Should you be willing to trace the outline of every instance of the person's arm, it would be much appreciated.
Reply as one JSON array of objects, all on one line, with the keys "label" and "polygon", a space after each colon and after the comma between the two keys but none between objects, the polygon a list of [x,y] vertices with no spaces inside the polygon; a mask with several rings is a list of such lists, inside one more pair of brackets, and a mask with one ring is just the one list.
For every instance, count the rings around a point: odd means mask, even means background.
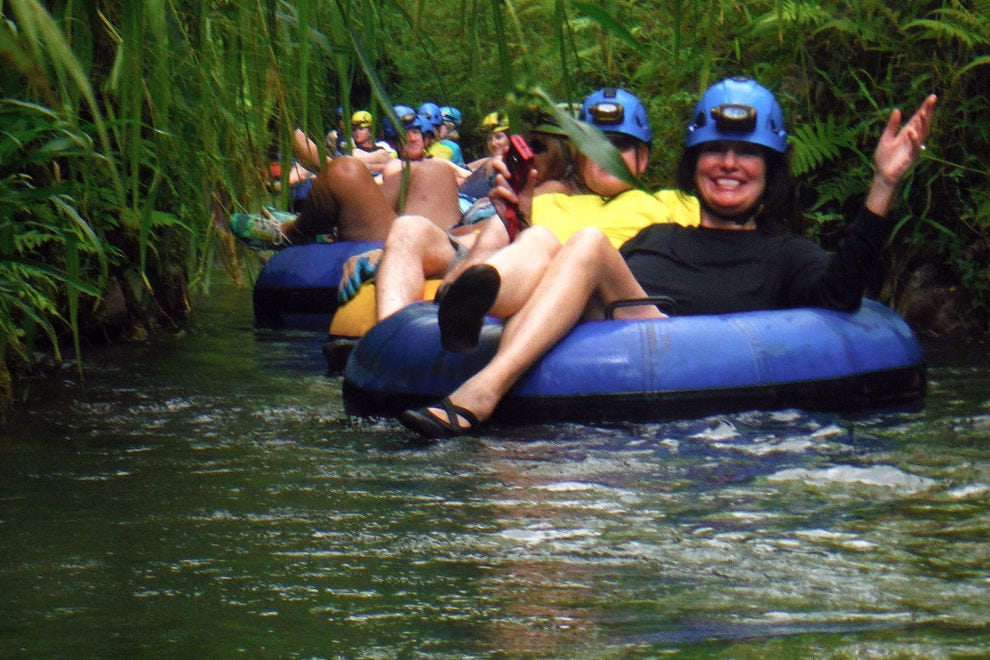
[{"label": "person's arm", "polygon": [[881,136],[874,154],[876,170],[865,204],[869,211],[879,216],[886,216],[892,207],[902,180],[918,161],[928,136],[937,99],[936,95],[929,95],[905,125],[901,126],[902,113],[898,108],[893,111]]},{"label": "person's arm", "polygon": [[[508,183],[510,175],[507,165],[501,159],[493,159],[491,165],[494,177],[494,184],[488,195],[500,215],[506,205],[515,205],[527,226],[532,215],[532,201],[537,192],[537,188],[535,184],[537,171],[532,169],[522,189],[517,192]],[[539,192],[550,192],[549,187]]]},{"label": "person's arm", "polygon": [[493,159],[489,155],[472,161],[466,165],[466,168],[472,171],[476,171],[480,168],[485,166]]},{"label": "person's arm", "polygon": [[308,137],[302,130],[297,128],[294,132],[292,146],[294,155],[299,162],[307,169],[314,172],[319,172],[322,166],[318,148],[315,142]]},{"label": "person's arm", "polygon": [[472,171],[464,167],[458,165],[447,159],[435,159],[439,162],[447,164],[454,172],[457,185],[460,186],[467,178],[471,176]]},{"label": "person's arm", "polygon": [[813,241],[794,236],[781,239],[781,259],[787,262],[780,282],[786,292],[785,306],[815,306],[845,311],[855,311],[860,305],[864,291],[881,257],[893,221],[888,217],[876,215],[861,206],[856,216],[847,226],[835,253],[829,254]]},{"label": "person's arm", "polygon": [[903,179],[918,161],[928,136],[937,99],[930,94],[903,127],[901,110],[893,111],[879,140],[874,155],[876,170],[864,206],[847,228],[835,253],[827,257],[813,249],[801,250],[796,243],[788,249],[794,268],[788,276],[791,303],[816,305],[850,311],[858,308],[866,285],[877,261],[881,255],[893,223],[889,215]]},{"label": "person's arm", "polygon": [[395,157],[384,149],[378,149],[374,151],[364,151],[360,149],[355,149],[351,154],[359,160],[374,174],[380,174],[387,163]]}]

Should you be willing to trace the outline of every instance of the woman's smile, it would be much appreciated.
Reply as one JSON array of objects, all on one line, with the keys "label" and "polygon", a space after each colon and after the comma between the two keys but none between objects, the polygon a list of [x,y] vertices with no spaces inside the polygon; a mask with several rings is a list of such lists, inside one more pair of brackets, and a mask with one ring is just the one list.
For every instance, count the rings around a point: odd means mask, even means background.
[{"label": "woman's smile", "polygon": [[735,216],[745,213],[758,204],[765,190],[766,182],[766,165],[761,153],[732,142],[715,142],[705,147],[698,159],[696,173],[696,182],[699,194],[706,206],[716,214],[723,216]]}]

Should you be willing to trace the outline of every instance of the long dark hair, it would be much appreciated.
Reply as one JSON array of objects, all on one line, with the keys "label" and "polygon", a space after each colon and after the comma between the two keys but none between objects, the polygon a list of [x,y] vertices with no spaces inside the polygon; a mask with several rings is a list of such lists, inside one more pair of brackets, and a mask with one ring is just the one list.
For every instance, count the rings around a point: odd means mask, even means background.
[{"label": "long dark hair", "polygon": [[546,149],[547,159],[546,171],[543,172],[544,180],[558,180],[567,185],[576,194],[584,194],[587,190],[576,163],[579,152],[567,136],[535,131],[530,138],[532,142],[542,141]]},{"label": "long dark hair", "polygon": [[[779,234],[796,225],[800,215],[796,202],[795,192],[788,155],[776,151],[761,147],[766,168],[766,187],[760,202],[764,208],[756,218],[757,226],[766,233]],[[700,144],[683,150],[678,164],[676,185],[678,189],[687,194],[696,195],[696,171],[698,159],[705,145]]]}]

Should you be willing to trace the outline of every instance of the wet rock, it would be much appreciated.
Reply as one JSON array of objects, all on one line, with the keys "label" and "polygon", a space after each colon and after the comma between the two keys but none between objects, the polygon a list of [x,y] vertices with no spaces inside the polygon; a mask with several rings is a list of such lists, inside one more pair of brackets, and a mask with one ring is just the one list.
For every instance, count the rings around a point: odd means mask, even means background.
[{"label": "wet rock", "polygon": [[897,310],[912,328],[922,337],[951,341],[957,341],[980,338],[986,329],[985,320],[981,320],[980,316],[972,313],[968,294],[948,270],[935,264],[925,264],[914,271],[901,295]]}]

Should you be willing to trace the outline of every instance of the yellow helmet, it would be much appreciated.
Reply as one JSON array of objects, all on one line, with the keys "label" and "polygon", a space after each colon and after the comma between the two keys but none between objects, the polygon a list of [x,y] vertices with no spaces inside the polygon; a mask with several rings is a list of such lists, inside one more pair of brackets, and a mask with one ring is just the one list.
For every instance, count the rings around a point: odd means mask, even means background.
[{"label": "yellow helmet", "polygon": [[352,115],[351,122],[353,128],[370,128],[373,120],[371,113],[365,110],[359,110]]},{"label": "yellow helmet", "polygon": [[481,123],[481,132],[488,134],[498,132],[505,132],[509,131],[509,125],[507,116],[502,111],[494,111],[484,117]]}]

